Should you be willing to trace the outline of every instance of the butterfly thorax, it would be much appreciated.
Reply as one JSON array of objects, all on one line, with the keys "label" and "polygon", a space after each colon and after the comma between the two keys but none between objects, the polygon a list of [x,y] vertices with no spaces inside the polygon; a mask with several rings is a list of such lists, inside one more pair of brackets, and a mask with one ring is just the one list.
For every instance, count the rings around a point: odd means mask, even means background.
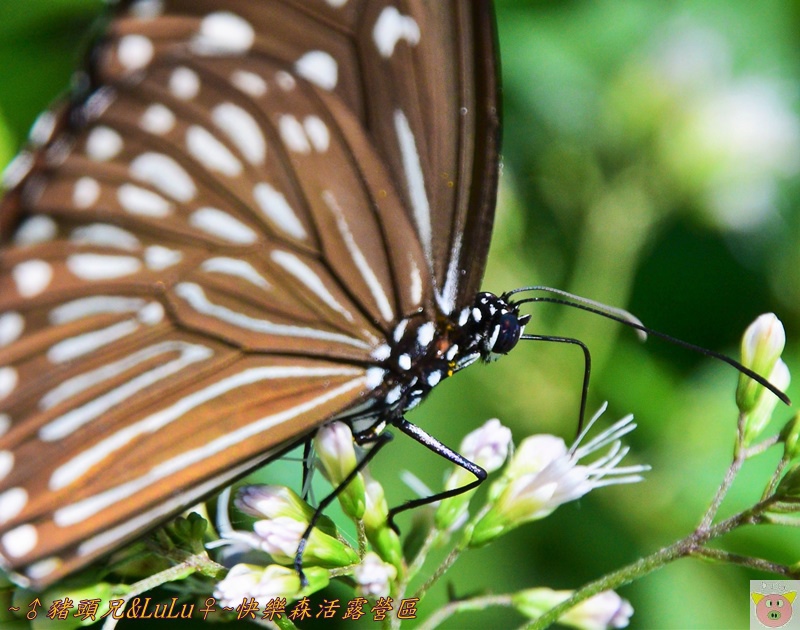
[{"label": "butterfly thorax", "polygon": [[391,416],[399,415],[417,406],[438,383],[478,360],[488,362],[509,351],[517,344],[528,317],[519,317],[517,307],[490,293],[479,293],[472,304],[449,316],[443,316],[433,321],[420,314],[401,320],[393,331],[390,340],[375,350],[372,356],[380,363],[368,370],[368,378],[372,387],[381,389],[383,404],[381,408]]}]

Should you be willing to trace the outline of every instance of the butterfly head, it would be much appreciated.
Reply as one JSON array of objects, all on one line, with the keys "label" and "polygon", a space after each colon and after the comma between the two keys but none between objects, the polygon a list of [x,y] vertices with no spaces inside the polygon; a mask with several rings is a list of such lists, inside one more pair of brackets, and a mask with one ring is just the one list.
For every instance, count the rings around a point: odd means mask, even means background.
[{"label": "butterfly head", "polygon": [[530,315],[520,315],[518,306],[501,297],[488,292],[482,292],[476,296],[473,306],[462,310],[459,323],[466,336],[472,340],[466,344],[483,362],[493,361],[511,351],[519,341],[526,325],[530,319]]}]

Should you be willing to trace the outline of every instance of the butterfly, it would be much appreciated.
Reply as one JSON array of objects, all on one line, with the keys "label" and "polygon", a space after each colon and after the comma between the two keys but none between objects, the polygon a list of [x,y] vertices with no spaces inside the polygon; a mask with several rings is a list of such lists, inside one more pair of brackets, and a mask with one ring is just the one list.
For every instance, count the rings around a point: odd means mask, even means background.
[{"label": "butterfly", "polygon": [[26,148],[6,170],[0,227],[0,565],[19,582],[44,587],[126,542],[311,436],[324,422],[343,417],[376,429],[392,424],[431,447],[447,448],[402,418],[441,381],[474,362],[506,353],[518,342],[527,321],[510,298],[478,292],[489,246],[498,177],[499,97],[493,14],[490,2],[424,2],[416,0],[139,0],[114,6],[70,97],[38,117]]}]

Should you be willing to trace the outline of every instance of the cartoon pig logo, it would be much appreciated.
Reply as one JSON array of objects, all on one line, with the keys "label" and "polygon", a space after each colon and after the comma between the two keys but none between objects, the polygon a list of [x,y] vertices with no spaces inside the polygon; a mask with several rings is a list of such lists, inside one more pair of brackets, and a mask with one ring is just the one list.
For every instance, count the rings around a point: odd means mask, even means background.
[{"label": "cartoon pig logo", "polygon": [[754,592],[750,594],[756,606],[756,615],[759,621],[765,626],[771,628],[775,628],[783,626],[791,620],[793,611],[792,604],[796,596],[796,590],[782,595],[773,593],[765,595],[760,593]]}]

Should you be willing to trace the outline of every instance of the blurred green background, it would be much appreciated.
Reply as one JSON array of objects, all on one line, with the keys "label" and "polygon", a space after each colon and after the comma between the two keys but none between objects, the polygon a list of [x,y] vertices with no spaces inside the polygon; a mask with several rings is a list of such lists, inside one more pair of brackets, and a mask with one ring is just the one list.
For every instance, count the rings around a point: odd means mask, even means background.
[{"label": "blurred green background", "polygon": [[[789,341],[785,361],[799,371],[800,303],[800,110],[798,104],[800,81],[800,4],[786,0],[702,0],[656,3],[649,0],[498,0],[497,12],[503,71],[505,130],[502,187],[485,289],[497,292],[529,284],[546,284],[631,310],[651,327],[735,357],[744,327],[762,312],[775,311],[786,325]],[[634,334],[609,321],[560,307],[534,305],[529,332],[578,337],[590,346],[594,362],[589,410],[608,400],[607,423],[634,412],[640,427],[627,440],[634,446],[629,460],[653,465],[645,483],[599,490],[542,521],[525,526],[488,548],[465,554],[447,580],[456,596],[537,586],[571,589],[687,535],[696,525],[723,476],[731,454],[736,422],[736,372],[720,363],[657,340],[641,345]],[[488,418],[498,416],[520,438],[535,432],[555,433],[570,441],[575,432],[583,364],[577,349],[556,344],[526,343],[494,365],[475,367],[444,383],[410,419],[451,445]],[[66,87],[88,26],[101,9],[99,0],[6,0],[0,4],[0,160],[6,163],[22,142],[36,114]],[[633,628],[747,628],[750,580],[769,575],[685,559],[620,591],[634,606]],[[409,493],[397,480],[397,471],[408,467],[431,486],[439,486],[445,466],[409,440],[397,439],[372,468],[397,503]],[[784,528],[751,527],[727,538],[723,548],[790,564],[800,557],[800,535]],[[747,464],[721,514],[755,503],[780,453],[775,449]],[[522,618],[494,609],[473,618],[454,618],[446,627],[513,627]],[[441,587],[421,611],[440,605],[447,594]],[[775,431],[793,411],[778,409]]]}]

